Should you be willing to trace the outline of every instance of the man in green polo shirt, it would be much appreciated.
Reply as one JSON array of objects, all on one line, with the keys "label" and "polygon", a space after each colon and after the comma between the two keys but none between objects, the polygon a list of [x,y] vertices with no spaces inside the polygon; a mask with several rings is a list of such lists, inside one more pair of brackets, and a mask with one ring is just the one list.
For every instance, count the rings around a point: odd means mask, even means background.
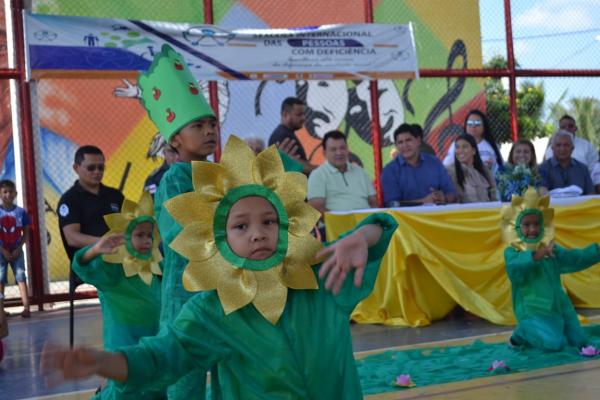
[{"label": "man in green polo shirt", "polygon": [[327,161],[320,166],[311,173],[308,180],[308,203],[322,213],[329,211],[343,211],[378,207],[375,190],[369,177],[364,169],[349,162],[349,150],[345,135],[339,131],[332,131],[325,134],[322,143],[325,157]]}]

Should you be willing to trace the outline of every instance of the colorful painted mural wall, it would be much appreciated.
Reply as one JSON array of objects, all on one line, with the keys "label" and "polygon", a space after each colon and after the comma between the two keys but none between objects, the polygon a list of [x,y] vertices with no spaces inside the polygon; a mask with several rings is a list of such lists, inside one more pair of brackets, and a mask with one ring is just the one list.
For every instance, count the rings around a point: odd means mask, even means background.
[{"label": "colorful painted mural wall", "polygon": [[[156,130],[137,100],[114,95],[115,89],[136,83],[130,75],[126,84],[122,79],[43,79],[37,82],[34,115],[38,115],[42,147],[39,161],[43,168],[46,224],[49,232],[48,260],[51,280],[61,280],[67,278],[68,262],[61,245],[55,208],[59,197],[77,179],[72,170],[74,150],[82,144],[95,144],[103,150],[108,161],[104,184],[115,187],[122,186],[125,196],[136,201],[140,196],[145,178],[162,163],[147,157]],[[220,115],[222,140],[231,134],[262,137],[267,141],[271,131],[279,124],[281,100],[289,96],[299,96],[309,105],[306,125],[299,133],[305,151],[316,164],[323,161],[320,139],[328,130],[338,129],[347,134],[352,151],[373,175],[373,151],[371,145],[371,107],[368,81],[250,81],[219,82]],[[404,81],[379,81],[379,105],[384,147],[382,151],[384,163],[388,161],[394,129],[403,122],[420,123],[425,129],[426,139],[442,156],[452,136],[459,130],[467,111],[474,107],[485,108],[481,80],[436,78]],[[374,20],[379,23],[413,23],[420,68],[479,68],[482,63],[478,0],[442,1],[374,0]],[[364,23],[366,19],[364,0],[306,0],[301,2],[288,0],[213,0],[215,24],[225,29],[248,28],[291,27],[337,23]],[[204,23],[203,0],[179,0],[175,2],[150,0],[88,1],[76,0],[33,0],[34,13],[95,17]],[[115,26],[111,32],[92,38],[81,37],[82,45],[109,46],[111,41],[128,40],[127,33]],[[12,145],[3,130],[1,143],[7,143],[6,150],[0,153],[4,175],[11,177]]]}]

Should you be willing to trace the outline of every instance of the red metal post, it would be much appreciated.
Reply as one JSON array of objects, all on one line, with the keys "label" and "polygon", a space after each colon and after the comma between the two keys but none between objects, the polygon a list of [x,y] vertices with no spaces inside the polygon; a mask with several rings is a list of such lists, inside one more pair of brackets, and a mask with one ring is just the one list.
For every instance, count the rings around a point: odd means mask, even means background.
[{"label": "red metal post", "polygon": [[511,4],[511,0],[504,0],[506,33],[507,53],[507,67],[509,74],[509,96],[510,118],[511,133],[514,142],[518,139],[517,111],[516,96],[517,93],[516,88],[516,77],[514,53],[512,29]]},{"label": "red metal post", "polygon": [[[381,152],[381,133],[379,115],[379,106],[378,85],[376,80],[372,80],[370,83],[371,117],[372,144],[374,159],[374,167],[375,187],[377,195],[378,205],[383,206],[383,196],[381,184],[382,159]],[[374,23],[373,4],[372,0],[365,0],[365,15],[367,23]]]},{"label": "red metal post", "polygon": [[10,69],[6,69],[2,68],[1,70],[0,68],[0,79],[19,79],[21,75],[19,71],[18,70]]},{"label": "red metal post", "polygon": [[[23,0],[12,0],[11,8],[14,30],[17,69],[19,73],[19,81],[18,86],[20,115],[22,155],[23,157],[25,196],[26,207],[31,216],[33,221],[39,221],[40,216],[38,206],[36,171],[36,162],[32,124],[30,92],[29,84],[25,80],[26,75],[24,35],[23,26]],[[38,305],[39,309],[43,310],[43,303],[44,291],[41,248],[39,226],[34,223],[32,227],[29,242],[29,251],[32,275],[32,280],[31,284],[33,301]]]},{"label": "red metal post", "polygon": [[[214,157],[216,162],[220,161],[221,151],[221,142],[219,116],[219,107],[218,90],[218,86],[216,81],[211,81],[208,83],[209,93],[209,101],[212,108],[215,114],[217,122],[217,133],[216,137],[217,143],[216,149]],[[213,7],[212,0],[204,0],[204,19],[206,24],[214,24]]]}]

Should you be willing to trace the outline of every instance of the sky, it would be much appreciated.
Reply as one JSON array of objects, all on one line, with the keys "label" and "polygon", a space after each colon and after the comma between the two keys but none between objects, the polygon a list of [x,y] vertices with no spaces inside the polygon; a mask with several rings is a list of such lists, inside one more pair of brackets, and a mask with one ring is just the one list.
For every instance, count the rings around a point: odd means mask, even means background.
[{"label": "sky", "polygon": [[[600,69],[600,0],[513,0],[511,7],[515,57],[521,68],[558,69]],[[480,0],[482,46],[484,62],[498,54],[506,56],[506,49],[503,0]],[[600,78],[545,78],[541,79],[546,90],[546,104],[556,102],[567,89],[566,101],[572,97],[593,97],[600,98]]]}]

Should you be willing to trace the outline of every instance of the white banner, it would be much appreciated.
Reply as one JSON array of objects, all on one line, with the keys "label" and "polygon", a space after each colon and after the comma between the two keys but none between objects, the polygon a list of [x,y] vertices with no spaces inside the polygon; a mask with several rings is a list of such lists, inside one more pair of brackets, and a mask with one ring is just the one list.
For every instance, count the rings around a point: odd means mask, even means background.
[{"label": "white banner", "polygon": [[60,76],[128,75],[148,68],[154,55],[164,43],[168,43],[185,58],[193,74],[200,80],[288,80],[315,79],[319,80],[340,79],[404,79],[417,77],[418,70],[412,25],[361,24],[345,25],[329,25],[291,29],[240,29],[231,31],[208,25],[41,15],[26,13],[25,20],[29,67],[33,77]]}]

